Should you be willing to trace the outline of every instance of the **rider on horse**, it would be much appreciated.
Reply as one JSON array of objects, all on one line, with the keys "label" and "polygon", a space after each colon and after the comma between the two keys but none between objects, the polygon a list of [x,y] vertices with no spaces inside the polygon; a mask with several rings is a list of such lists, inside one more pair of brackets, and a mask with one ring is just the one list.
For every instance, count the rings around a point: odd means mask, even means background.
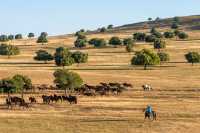
[{"label": "rider on horse", "polygon": [[146,109],[146,113],[151,114],[152,114],[152,108],[149,104]]}]

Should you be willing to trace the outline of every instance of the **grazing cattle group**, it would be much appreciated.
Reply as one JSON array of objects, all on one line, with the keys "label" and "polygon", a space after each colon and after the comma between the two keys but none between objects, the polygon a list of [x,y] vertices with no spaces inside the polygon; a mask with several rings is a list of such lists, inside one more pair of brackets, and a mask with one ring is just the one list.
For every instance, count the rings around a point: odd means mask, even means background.
[{"label": "grazing cattle group", "polygon": [[[43,95],[42,98],[44,104],[49,104],[54,102],[57,103],[58,101],[62,102],[66,101],[70,103],[71,104],[77,104],[78,101],[76,96],[70,96],[72,95],[66,96],[61,96],[53,95],[49,96]],[[12,97],[10,97],[6,98],[6,104],[8,108],[8,109],[12,109],[14,105],[16,108],[16,106],[23,107],[23,109],[26,108],[30,107],[28,106],[30,105],[26,102],[25,101],[24,99],[16,96]],[[35,97],[29,97],[30,104],[38,103],[37,102]]]},{"label": "grazing cattle group", "polygon": [[6,103],[9,109],[10,107],[12,110],[13,105],[15,106],[19,105],[17,106],[22,107],[24,108],[24,107],[28,108],[28,106],[29,108],[28,103],[27,104],[23,98],[21,98],[14,96],[16,97],[12,97],[6,98]]},{"label": "grazing cattle group", "polygon": [[86,84],[79,88],[75,88],[75,92],[79,94],[79,95],[92,96],[100,95],[101,96],[112,94],[113,95],[118,95],[124,91],[128,89],[126,88],[132,88],[133,86],[131,84],[127,83],[105,83],[101,82],[100,84],[95,86]]},{"label": "grazing cattle group", "polygon": [[72,95],[66,96],[62,95],[64,96],[60,96],[53,94],[55,95],[46,96],[48,95],[42,95],[43,103],[48,104],[56,102],[54,103],[56,103],[60,101],[61,102],[67,101],[68,102],[71,104],[77,104],[77,97],[75,96],[70,96]]}]

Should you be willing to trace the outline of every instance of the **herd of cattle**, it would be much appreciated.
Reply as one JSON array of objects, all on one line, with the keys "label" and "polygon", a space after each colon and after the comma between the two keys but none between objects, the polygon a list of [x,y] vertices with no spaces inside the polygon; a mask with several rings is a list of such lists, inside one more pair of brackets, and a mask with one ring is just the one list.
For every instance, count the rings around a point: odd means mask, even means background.
[{"label": "herd of cattle", "polygon": [[80,95],[91,96],[102,95],[100,96],[113,95],[117,95],[121,94],[121,93],[129,88],[133,88],[133,85],[128,83],[102,83],[104,82],[100,83],[100,84],[95,86],[86,84],[79,88],[75,88],[75,92]]},{"label": "herd of cattle", "polygon": [[[127,88],[133,88],[133,85],[128,83],[100,83],[100,84],[95,86],[86,84],[79,88],[76,88],[74,89],[74,93],[78,95],[91,96],[95,96],[99,95],[101,96],[114,95],[118,95],[122,93],[124,91],[129,89]],[[61,102],[68,102],[71,104],[77,104],[78,101],[76,96],[68,95],[59,95],[53,94],[55,95],[42,95],[41,98],[43,102],[43,104],[47,104]],[[29,97],[29,104],[22,98],[14,96],[12,97],[10,97],[6,98],[6,105],[10,108],[12,109],[13,106],[17,106],[25,108],[28,108],[30,104],[38,103],[35,97]],[[144,91],[151,91],[152,89],[153,88],[149,85],[143,85],[142,87]],[[47,86],[41,85],[40,88],[41,89],[50,89],[52,90],[55,89],[55,88],[51,86],[51,88]]]}]

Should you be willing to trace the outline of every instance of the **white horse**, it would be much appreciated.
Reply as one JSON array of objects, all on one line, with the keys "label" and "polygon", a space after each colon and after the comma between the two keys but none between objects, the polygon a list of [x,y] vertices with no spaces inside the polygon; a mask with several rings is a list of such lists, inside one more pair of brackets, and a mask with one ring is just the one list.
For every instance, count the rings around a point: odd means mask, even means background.
[{"label": "white horse", "polygon": [[149,85],[145,84],[147,85],[143,85],[142,87],[144,90],[145,91],[150,91],[154,89]]}]

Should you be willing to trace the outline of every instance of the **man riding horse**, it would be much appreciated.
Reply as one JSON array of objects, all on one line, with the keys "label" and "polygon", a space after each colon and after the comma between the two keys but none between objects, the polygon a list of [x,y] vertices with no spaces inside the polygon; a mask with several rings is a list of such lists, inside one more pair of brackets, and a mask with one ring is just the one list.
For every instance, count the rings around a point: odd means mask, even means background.
[{"label": "man riding horse", "polygon": [[152,108],[149,104],[145,110],[145,120],[146,118],[151,119],[152,117],[153,121],[154,119],[155,121],[157,116],[155,110],[154,112]]}]

